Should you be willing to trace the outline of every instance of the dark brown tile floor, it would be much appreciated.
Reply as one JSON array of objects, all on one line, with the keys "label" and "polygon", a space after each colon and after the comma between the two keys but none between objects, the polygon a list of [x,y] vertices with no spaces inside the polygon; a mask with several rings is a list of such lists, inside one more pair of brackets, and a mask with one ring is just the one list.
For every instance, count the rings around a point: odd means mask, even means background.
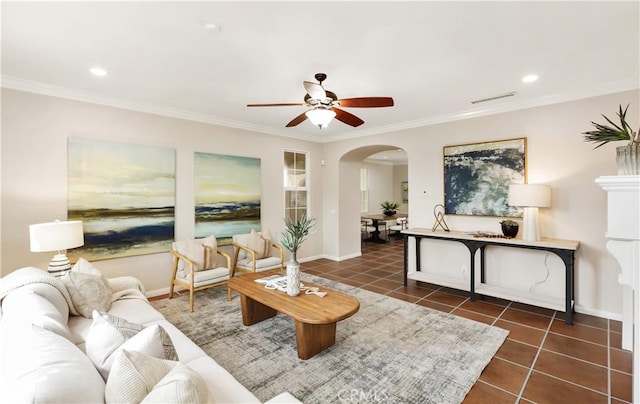
[{"label": "dark brown tile floor", "polygon": [[302,264],[302,271],[397,298],[412,303],[447,312],[506,329],[510,331],[508,338],[488,365],[465,399],[465,403],[621,403],[632,402],[632,353],[621,349],[621,322],[575,313],[573,326],[564,324],[562,313],[495,298],[470,302],[467,292],[411,280],[408,286],[403,286],[403,256],[402,241],[392,239],[391,244],[364,244],[361,257],[338,262],[322,259]]}]

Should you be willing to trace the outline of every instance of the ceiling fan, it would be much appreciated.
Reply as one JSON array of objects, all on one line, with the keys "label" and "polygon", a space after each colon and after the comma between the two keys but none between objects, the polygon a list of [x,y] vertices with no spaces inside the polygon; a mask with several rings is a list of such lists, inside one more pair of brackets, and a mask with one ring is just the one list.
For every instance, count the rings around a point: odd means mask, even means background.
[{"label": "ceiling fan", "polygon": [[307,92],[302,103],[281,103],[259,104],[247,104],[247,107],[282,106],[304,106],[309,109],[297,116],[286,125],[286,127],[292,127],[304,122],[307,118],[321,129],[327,126],[334,117],[338,120],[353,127],[357,127],[363,124],[363,120],[354,115],[337,107],[377,108],[375,107],[389,107],[395,105],[392,97],[365,97],[338,99],[336,94],[325,89],[321,84],[328,76],[324,73],[318,73],[314,75],[318,83],[307,81],[303,81],[304,88]]}]

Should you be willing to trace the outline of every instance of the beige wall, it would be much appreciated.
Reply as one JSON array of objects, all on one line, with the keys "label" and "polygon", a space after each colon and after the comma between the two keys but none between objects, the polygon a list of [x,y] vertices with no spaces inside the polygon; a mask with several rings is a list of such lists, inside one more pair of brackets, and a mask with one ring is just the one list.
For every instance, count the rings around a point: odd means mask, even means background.
[{"label": "beige wall", "polygon": [[[434,220],[432,212],[434,205],[443,203],[442,147],[446,145],[523,137],[527,137],[528,182],[549,184],[552,189],[552,208],[541,209],[542,231],[546,237],[576,240],[581,242],[576,262],[576,307],[578,311],[617,318],[621,311],[621,287],[617,281],[619,266],[605,248],[606,208],[606,194],[593,181],[601,175],[616,175],[615,148],[619,144],[611,144],[592,151],[593,145],[583,141],[582,132],[591,129],[590,121],[601,121],[601,113],[614,117],[619,104],[631,104],[628,115],[629,121],[638,124],[639,91],[631,91],[575,101],[377,135],[340,141],[324,145],[324,211],[335,209],[339,204],[357,203],[358,195],[350,189],[340,169],[341,159],[352,151],[382,145],[405,149],[408,155],[408,180],[410,185],[409,216],[412,227],[432,227]],[[539,252],[497,249],[488,253],[489,281],[501,285],[553,296],[564,296],[564,270],[561,262],[557,257]],[[361,249],[348,216],[325,215],[325,254],[339,258],[357,255]],[[467,279],[468,273],[462,273],[462,267],[468,264],[468,254],[458,246],[447,243],[441,246],[426,247],[430,252],[425,259],[426,268]],[[480,230],[500,232],[499,219],[487,217],[447,216],[448,226],[455,230]]]},{"label": "beige wall", "polygon": [[[576,264],[576,294],[578,311],[617,318],[621,309],[618,265],[605,249],[606,194],[593,182],[598,176],[615,174],[615,143],[592,151],[593,145],[583,142],[581,132],[590,129],[590,120],[600,121],[600,114],[614,115],[619,104],[630,104],[629,121],[637,123],[640,92],[633,91],[483,117],[322,144],[263,134],[11,90],[2,89],[1,199],[0,273],[4,275],[22,266],[46,267],[50,254],[29,252],[28,225],[66,217],[66,145],[68,136],[171,147],[177,150],[176,238],[191,236],[193,227],[193,151],[257,157],[262,160],[263,226],[276,232],[282,229],[282,152],[285,147],[311,152],[312,214],[320,219],[317,231],[304,246],[301,256],[308,258],[323,256],[340,261],[360,254],[358,173],[364,157],[384,149],[401,148],[407,152],[409,160],[407,176],[410,186],[409,216],[412,227],[431,227],[433,206],[443,201],[442,146],[447,145],[527,136],[529,183],[548,183],[552,188],[552,208],[541,210],[544,236],[581,241]],[[538,294],[562,295],[564,286],[562,266],[557,258],[536,251],[491,251],[487,256],[491,282],[527,290],[549,273],[547,281],[534,287]],[[110,276],[129,274],[141,278],[148,290],[167,289],[170,265],[168,253],[99,261],[96,265]],[[466,253],[450,243],[438,248],[429,248],[425,264],[429,268],[465,277],[460,268],[467,263]],[[451,216],[446,219],[453,230],[500,230],[497,218]]]},{"label": "beige wall", "polygon": [[[67,137],[79,137],[118,142],[164,146],[176,149],[176,239],[192,237],[194,222],[193,155],[195,151],[261,158],[262,180],[262,226],[275,234],[283,229],[284,205],[282,181],[283,149],[288,148],[310,152],[311,189],[322,189],[321,146],[315,143],[217,126],[12,90],[2,89],[2,150],[1,245],[2,251],[0,273],[4,275],[23,266],[46,267],[52,253],[30,253],[28,225],[67,218]],[[167,289],[169,281],[171,260],[168,253],[162,253],[100,261],[95,264],[109,276],[132,275],[140,278],[148,291]],[[317,228],[320,232],[311,236],[300,252],[301,259],[322,255],[321,223]],[[311,207],[313,215],[322,219],[322,201],[320,192],[312,193]]]}]

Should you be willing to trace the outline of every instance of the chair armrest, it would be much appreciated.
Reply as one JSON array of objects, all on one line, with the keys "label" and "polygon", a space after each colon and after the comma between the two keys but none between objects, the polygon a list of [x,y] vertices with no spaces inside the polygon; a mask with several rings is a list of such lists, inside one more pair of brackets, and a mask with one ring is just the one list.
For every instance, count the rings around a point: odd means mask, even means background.
[{"label": "chair armrest", "polygon": [[170,250],[170,254],[174,255],[174,262],[175,270],[177,270],[179,260],[183,260],[189,267],[192,278],[193,278],[194,269],[195,267],[195,263],[190,259],[174,250]]},{"label": "chair armrest", "polygon": [[236,247],[234,256],[233,265],[231,269],[231,277],[235,276],[235,272],[237,265],[240,250],[243,250],[252,256],[251,257],[253,270],[255,273],[256,265],[256,252],[249,248],[234,241],[232,241],[231,244]]},{"label": "chair armrest", "polygon": [[243,250],[250,254],[251,254],[253,262],[254,261],[256,260],[256,252],[253,250],[245,246],[232,241],[232,243],[230,243],[239,249]]},{"label": "chair armrest", "polygon": [[226,265],[227,269],[232,270],[231,265],[231,258],[229,255],[218,249],[216,252],[219,256],[220,255],[226,259],[227,263]]},{"label": "chair armrest", "polygon": [[274,248],[280,252],[277,252],[277,253],[281,260],[282,261],[284,261],[284,248],[278,244],[274,243],[272,243],[272,247],[271,256],[275,256],[273,248]]}]

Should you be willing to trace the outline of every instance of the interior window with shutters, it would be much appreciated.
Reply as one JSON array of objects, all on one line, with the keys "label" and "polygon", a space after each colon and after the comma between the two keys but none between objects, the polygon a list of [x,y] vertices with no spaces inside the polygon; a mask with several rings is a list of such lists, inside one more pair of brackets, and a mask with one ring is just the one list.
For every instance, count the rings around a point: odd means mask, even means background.
[{"label": "interior window with shutters", "polygon": [[308,152],[290,151],[285,150],[284,155],[284,181],[285,203],[285,219],[297,222],[304,214],[308,214],[308,175],[307,166]]}]

